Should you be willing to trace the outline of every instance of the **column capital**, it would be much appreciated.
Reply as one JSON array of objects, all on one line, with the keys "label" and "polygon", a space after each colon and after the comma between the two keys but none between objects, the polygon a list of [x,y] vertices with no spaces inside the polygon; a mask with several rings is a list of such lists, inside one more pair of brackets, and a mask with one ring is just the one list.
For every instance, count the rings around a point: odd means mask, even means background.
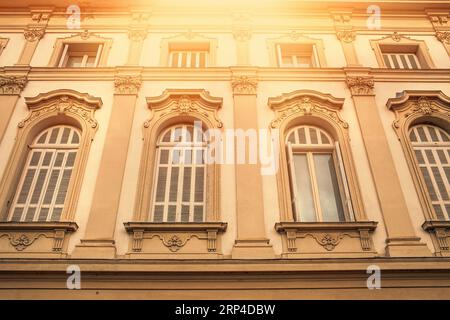
[{"label": "column capital", "polygon": [[24,36],[27,41],[32,42],[39,41],[44,36],[46,28],[43,26],[37,26],[29,25],[25,28],[24,32]]},{"label": "column capital", "polygon": [[114,80],[114,85],[115,89],[114,94],[119,95],[137,95],[142,83],[142,78],[140,74],[136,75],[116,74]]},{"label": "column capital", "polygon": [[236,41],[241,41],[243,42],[248,41],[250,40],[252,35],[251,28],[248,26],[234,26],[233,29],[233,35]]},{"label": "column capital", "polygon": [[436,38],[443,43],[448,44],[450,44],[450,31],[436,31]]},{"label": "column capital", "polygon": [[346,83],[351,92],[352,96],[369,96],[374,95],[374,80],[373,76],[351,76],[347,75],[346,79]]},{"label": "column capital", "polygon": [[336,31],[337,38],[341,41],[345,42],[346,43],[351,43],[355,40],[356,36],[356,32],[350,27],[348,28],[337,28]]},{"label": "column capital", "polygon": [[233,90],[233,94],[246,95],[256,95],[257,87],[257,80],[256,76],[244,75],[237,75],[232,77],[231,81],[231,85]]},{"label": "column capital", "polygon": [[128,36],[131,41],[142,41],[147,37],[148,31],[146,28],[142,27],[130,27],[129,31],[128,32]]},{"label": "column capital", "polygon": [[3,75],[0,75],[0,95],[20,95],[21,92],[25,86],[27,82],[27,77],[25,76]]}]

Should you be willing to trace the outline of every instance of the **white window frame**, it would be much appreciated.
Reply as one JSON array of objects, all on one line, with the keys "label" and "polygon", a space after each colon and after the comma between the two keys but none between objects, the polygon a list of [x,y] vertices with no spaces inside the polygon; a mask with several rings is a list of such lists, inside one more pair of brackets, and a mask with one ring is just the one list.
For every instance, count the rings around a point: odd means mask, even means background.
[{"label": "white window frame", "polygon": [[[291,129],[286,136],[287,160],[288,160],[289,174],[292,193],[292,205],[296,221],[302,221],[302,215],[298,206],[299,193],[298,193],[295,173],[294,154],[305,154],[307,158],[311,188],[316,219],[316,222],[328,222],[323,220],[322,210],[320,202],[320,198],[316,175],[316,171],[313,156],[316,154],[330,154],[334,163],[335,172],[337,179],[340,197],[342,203],[343,213],[345,220],[340,222],[354,221],[354,213],[347,180],[341,154],[339,143],[334,141],[328,133],[318,127],[305,125],[301,125]],[[305,132],[306,144],[294,143],[288,141],[292,133],[295,135],[295,141],[298,142],[299,140],[297,133],[299,128],[305,128]],[[310,128],[317,130],[317,144],[312,144],[310,136]],[[321,132],[326,136],[330,143],[322,143]]]},{"label": "white window frame", "polygon": [[[59,217],[60,219],[64,206],[64,204],[68,189],[68,183],[64,196],[64,201],[59,204],[56,203],[62,178],[66,170],[70,170],[69,182],[72,177],[78,152],[81,135],[78,129],[70,126],[54,126],[42,131],[30,146],[25,166],[10,208],[8,216],[8,221],[32,222],[55,221],[51,219],[55,209],[60,209]],[[56,170],[60,171],[57,179],[51,200],[49,204],[44,204],[44,202],[52,173],[55,168],[55,163],[58,154],[63,154],[62,164]],[[19,198],[29,169],[35,170],[29,190],[24,203],[18,203]],[[35,190],[36,185],[41,169],[47,170],[42,185],[39,197],[36,203],[32,204],[30,202]],[[67,143],[61,143],[63,133],[66,128],[70,130]],[[50,142],[51,132],[57,128],[59,129],[55,143]],[[39,162],[35,165],[30,164],[32,157],[40,151]],[[35,208],[34,217],[29,220],[25,220],[30,207]],[[14,213],[16,208],[23,208],[20,219],[14,219]],[[41,209],[48,209],[47,215],[45,220],[39,220],[40,213]],[[75,154],[72,165],[68,166],[67,161],[69,154],[75,152]],[[43,162],[46,154],[51,154],[50,163],[44,167]],[[70,143],[75,134],[78,135],[78,143]],[[45,134],[44,142],[39,141]]]},{"label": "white window frame", "polygon": [[[446,220],[450,220],[450,211],[445,208],[450,208],[450,185],[446,177],[445,168],[446,167],[450,168],[450,141],[445,141],[442,137],[442,135],[446,135],[449,140],[450,138],[446,132],[437,126],[426,124],[413,126],[409,131],[410,142],[413,148],[415,161],[419,168],[420,174],[432,206],[432,208],[437,218],[438,216],[435,206],[439,206],[445,221]],[[437,199],[433,200],[431,196],[430,191],[423,175],[422,170],[423,169],[427,170],[429,178],[431,182]],[[444,199],[443,193],[439,185],[433,172],[432,168],[437,168],[443,182],[443,186],[446,190],[446,199]],[[429,130],[430,126],[434,129],[439,140],[434,142]],[[425,134],[425,141],[421,140],[418,129],[422,127]],[[447,163],[443,163],[438,153],[439,150],[442,157],[442,153]],[[416,152],[420,152],[423,163],[418,158]],[[434,163],[430,162],[429,155],[434,159]],[[411,140],[411,135],[414,135],[416,141]]]},{"label": "white window frame", "polygon": [[[292,56],[292,67],[291,65],[287,65],[283,63],[283,54],[281,46],[284,45],[279,43],[280,44],[276,44],[277,55],[278,63],[279,66],[285,68],[315,68],[319,66],[319,59],[317,49],[315,44],[312,44],[312,51],[309,57],[310,61],[310,65],[309,67],[299,66],[297,55],[290,55],[291,58]],[[302,44],[296,44],[293,46],[302,46]],[[288,44],[291,45],[293,44]]]},{"label": "white window frame", "polygon": [[[203,132],[201,132],[202,136],[202,142],[197,142],[199,131],[192,125],[176,125],[169,128],[160,135],[157,146],[157,151],[153,189],[153,198],[150,217],[152,222],[172,223],[187,222],[196,222],[200,223],[206,221],[206,204],[207,166],[205,162],[204,155],[206,148],[206,143],[203,138]],[[167,168],[166,177],[166,182],[163,201],[156,201],[159,173],[161,168]],[[195,192],[196,190],[195,173],[198,167],[203,169],[203,196],[201,201],[195,201]],[[177,192],[176,201],[169,201],[170,192],[172,168],[179,167],[178,171]],[[190,190],[189,201],[183,201],[184,172],[186,167],[191,167]],[[185,163],[183,156],[179,160],[178,163],[173,163],[174,150],[179,151],[184,156],[186,150],[191,150],[191,159],[190,163]],[[168,213],[169,205],[176,205],[175,221],[168,221]],[[203,206],[202,221],[195,220],[194,206]],[[156,206],[162,206],[164,207],[162,220],[155,221]],[[189,206],[189,217],[188,221],[182,221],[182,214],[181,216],[182,206]],[[163,150],[169,150],[167,164],[160,164],[161,156]],[[186,140],[187,127],[191,127],[193,132],[192,143]],[[177,128],[181,128],[181,136],[182,140],[178,142],[174,141]],[[197,163],[197,151],[201,151],[203,164]],[[163,139],[170,131],[170,142],[164,142]]]},{"label": "white window frame", "polygon": [[[67,63],[70,56],[70,46],[77,45],[77,43],[65,43],[64,46],[58,66],[59,68],[63,67],[67,67]],[[94,66],[92,67],[97,67],[103,50],[103,44],[99,42],[95,58]],[[86,53],[82,55],[82,62],[80,67],[82,68],[86,67],[87,62],[89,57],[89,53]]]},{"label": "white window frame", "polygon": [[[208,67],[209,54],[209,50],[171,50],[169,54],[169,62],[170,67],[183,68],[200,68],[200,56],[201,54],[205,54],[205,68]],[[187,56],[186,57],[186,66],[182,66],[183,55]],[[195,64],[193,67],[191,64],[192,59],[192,55],[195,55]],[[174,59],[175,54],[178,54],[178,58],[175,62]]]}]

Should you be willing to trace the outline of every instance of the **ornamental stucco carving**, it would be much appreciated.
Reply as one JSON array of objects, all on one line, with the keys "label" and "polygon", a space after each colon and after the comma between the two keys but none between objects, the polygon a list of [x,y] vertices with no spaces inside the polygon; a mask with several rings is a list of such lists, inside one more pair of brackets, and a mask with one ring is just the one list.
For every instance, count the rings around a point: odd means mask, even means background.
[{"label": "ornamental stucco carving", "polygon": [[367,95],[373,95],[374,84],[374,80],[373,77],[367,76],[348,76],[346,80],[347,85],[354,96]]},{"label": "ornamental stucco carving", "polygon": [[331,120],[339,125],[344,128],[348,128],[348,123],[341,119],[339,114],[334,110],[332,110],[320,105],[309,97],[306,96],[301,98],[298,102],[293,105],[281,110],[277,112],[277,116],[271,123],[271,127],[275,128],[279,127],[282,122],[289,117],[296,115],[300,116],[305,115],[310,115],[315,114],[323,116],[328,119]]},{"label": "ornamental stucco carving", "polygon": [[256,94],[257,86],[257,80],[255,77],[251,77],[243,75],[244,76],[237,76],[232,78],[231,83],[232,88],[234,94]]},{"label": "ornamental stucco carving", "polygon": [[45,32],[45,28],[43,27],[27,27],[24,31],[24,36],[26,40],[30,42],[34,42],[39,40],[44,36]]},{"label": "ornamental stucco carving", "polygon": [[354,41],[356,37],[356,33],[352,30],[340,30],[336,32],[337,38],[342,41],[348,43],[350,43]]},{"label": "ornamental stucco carving", "polygon": [[142,83],[142,80],[140,76],[128,75],[116,75],[114,82],[115,90],[115,94],[137,94]]},{"label": "ornamental stucco carving", "polygon": [[8,76],[0,75],[0,95],[15,94],[20,94],[22,90],[25,86],[27,82],[27,78],[24,76]]}]

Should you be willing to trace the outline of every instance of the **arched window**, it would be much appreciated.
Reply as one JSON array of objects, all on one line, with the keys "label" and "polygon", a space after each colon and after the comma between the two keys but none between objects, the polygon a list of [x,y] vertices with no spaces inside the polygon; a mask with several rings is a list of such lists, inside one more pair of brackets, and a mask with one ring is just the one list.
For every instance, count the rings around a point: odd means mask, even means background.
[{"label": "arched window", "polygon": [[59,221],[62,213],[66,196],[80,142],[80,132],[72,126],[55,126],[45,130],[38,135],[31,145],[28,153],[27,160],[9,211],[8,220],[18,222],[22,221],[26,222],[43,221]]},{"label": "arched window", "polygon": [[353,210],[339,146],[329,134],[318,127],[302,125],[291,129],[286,136],[286,140],[291,187],[293,212],[297,221],[307,222],[353,221]]},{"label": "arched window", "polygon": [[425,183],[432,206],[436,216],[440,220],[450,220],[450,199],[449,195],[450,191],[450,139],[449,134],[437,126],[420,124],[412,127],[409,132],[410,141],[423,179]]},{"label": "arched window", "polygon": [[152,211],[151,217],[153,222],[201,222],[205,221],[205,205],[206,167],[204,159],[204,152],[206,145],[204,139],[202,130],[192,125],[176,125],[166,130],[160,135],[157,146],[157,156]]}]

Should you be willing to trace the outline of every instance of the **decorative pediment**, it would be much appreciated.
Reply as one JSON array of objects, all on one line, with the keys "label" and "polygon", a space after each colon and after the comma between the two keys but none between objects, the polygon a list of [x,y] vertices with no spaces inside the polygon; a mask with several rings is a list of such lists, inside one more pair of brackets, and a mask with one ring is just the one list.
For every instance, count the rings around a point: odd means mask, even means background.
[{"label": "decorative pediment", "polygon": [[144,126],[149,127],[151,121],[155,121],[161,118],[171,116],[169,115],[180,116],[187,116],[197,117],[201,119],[209,121],[214,127],[221,128],[223,125],[221,121],[217,118],[217,111],[221,108],[223,99],[210,96],[209,92],[201,89],[187,89],[183,90],[175,89],[166,89],[161,96],[147,98],[147,103],[150,110],[152,110],[152,117],[145,122]]},{"label": "decorative pediment", "polygon": [[396,119],[393,124],[395,129],[400,129],[405,124],[408,126],[414,120],[421,117],[434,117],[447,119],[447,121],[450,121],[450,97],[446,96],[442,91],[407,90],[400,93],[396,98],[392,98],[388,100],[387,107],[391,110],[395,112]]},{"label": "decorative pediment", "polygon": [[340,116],[339,111],[344,103],[344,99],[334,97],[329,94],[323,94],[310,90],[298,90],[288,94],[283,94],[274,98],[269,98],[268,104],[271,109],[275,111],[276,115],[275,119],[271,123],[271,128],[278,128],[286,120],[292,117],[308,115],[316,115],[328,119],[344,128],[348,128],[348,123],[343,120]]},{"label": "decorative pediment", "polygon": [[97,128],[97,122],[94,117],[94,113],[102,104],[101,98],[93,97],[86,93],[82,93],[72,90],[62,89],[64,90],[57,90],[46,93],[40,94],[35,97],[24,99],[30,111],[29,115],[18,124],[19,128],[22,128],[38,119],[46,117],[50,115],[69,114],[75,116],[88,124],[92,128]]}]

